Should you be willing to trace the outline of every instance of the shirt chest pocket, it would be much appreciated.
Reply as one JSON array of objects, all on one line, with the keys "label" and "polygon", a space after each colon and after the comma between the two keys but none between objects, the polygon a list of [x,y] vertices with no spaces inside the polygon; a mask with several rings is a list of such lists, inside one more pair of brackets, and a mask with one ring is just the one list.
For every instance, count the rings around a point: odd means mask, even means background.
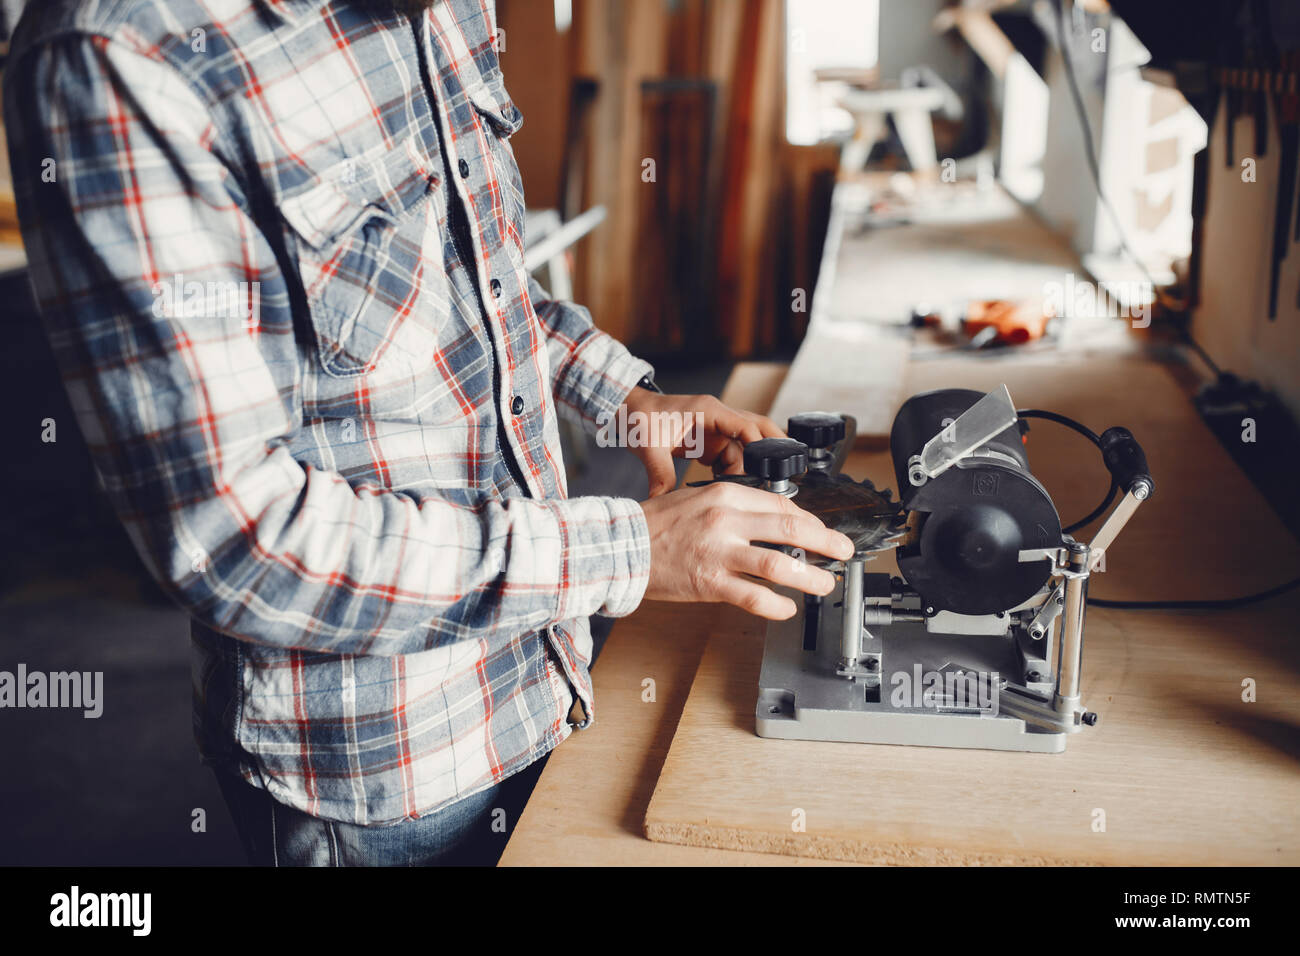
[{"label": "shirt chest pocket", "polygon": [[438,217],[428,206],[437,201],[439,179],[410,139],[398,146],[352,158],[323,171],[313,182],[280,202],[280,212],[289,228],[321,365],[327,374],[345,377],[371,373],[382,368],[405,373],[427,367],[436,349],[437,335],[450,313],[449,291],[438,235]]}]

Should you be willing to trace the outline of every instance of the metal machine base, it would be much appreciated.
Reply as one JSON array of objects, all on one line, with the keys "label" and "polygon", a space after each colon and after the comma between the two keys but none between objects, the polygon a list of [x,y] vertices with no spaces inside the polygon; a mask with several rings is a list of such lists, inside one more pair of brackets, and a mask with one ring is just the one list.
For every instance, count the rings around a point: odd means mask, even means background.
[{"label": "metal machine base", "polygon": [[[805,624],[807,614],[768,626],[756,713],[756,732],[761,737],[1053,753],[1065,750],[1067,733],[1049,731],[997,710],[996,701],[1013,690],[993,686],[1001,681],[1023,686],[1032,693],[1050,694],[1052,684],[1046,682],[1050,663],[1036,655],[1049,650],[1051,640],[1032,642],[1012,636],[930,634],[923,623],[901,623],[873,628],[863,641],[861,664],[853,669],[854,680],[836,674],[844,669],[838,640],[842,611],[829,597],[820,605],[812,625]],[[941,692],[932,695],[928,706],[921,701],[926,675],[937,674],[949,688],[947,675],[968,674],[980,674],[989,693],[951,696]],[[994,705],[981,711],[980,701]]]}]

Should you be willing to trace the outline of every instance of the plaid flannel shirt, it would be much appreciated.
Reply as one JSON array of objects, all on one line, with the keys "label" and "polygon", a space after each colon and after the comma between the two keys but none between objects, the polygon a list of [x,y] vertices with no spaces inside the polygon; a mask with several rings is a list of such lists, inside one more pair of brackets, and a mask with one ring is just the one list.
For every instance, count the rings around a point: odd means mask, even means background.
[{"label": "plaid flannel shirt", "polygon": [[575,694],[591,718],[589,614],[626,615],[640,602],[649,573],[649,537],[639,504],[625,498],[567,498],[556,419],[558,407],[594,428],[650,370],[569,303],[550,301],[523,268],[523,194],[509,139],[522,122],[502,83],[491,0],[444,2],[414,19],[347,0],[109,0],[82,4],[41,1],[18,29],[5,78],[12,162],[37,302],[100,478],[145,562],[194,618],[196,733],[206,760],[231,767],[282,802],[329,820],[381,825],[424,815],[518,771],[568,736]]}]

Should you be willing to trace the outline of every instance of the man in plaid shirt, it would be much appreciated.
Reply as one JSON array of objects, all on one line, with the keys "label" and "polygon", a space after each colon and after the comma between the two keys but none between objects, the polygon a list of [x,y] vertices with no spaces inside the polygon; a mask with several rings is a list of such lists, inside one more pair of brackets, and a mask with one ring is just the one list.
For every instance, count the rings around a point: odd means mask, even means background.
[{"label": "man in plaid shirt", "polygon": [[769,618],[789,617],[795,605],[754,578],[826,594],[832,576],[751,544],[766,540],[845,557],[852,545],[777,495],[732,485],[673,491],[672,457],[687,448],[683,433],[634,447],[650,474],[651,498],[567,497],[555,414],[569,414],[593,431],[619,410],[657,415],[692,412],[698,446],[717,471],[736,471],[743,443],[780,432],[771,422],[704,397],[662,396],[651,385],[652,369],[594,327],[584,308],[550,300],[523,267],[524,196],[509,141],[522,122],[502,83],[491,0],[396,2],[329,0],[121,0],[33,3],[17,32],[6,71],[6,119],[33,284],[53,348],[104,487],[151,572],[193,617],[196,732],[204,759],[213,764],[253,860],[280,863],[419,863],[439,861],[482,822],[498,783],[543,755],[592,717],[590,614],[627,615],[645,598],[732,602]]}]

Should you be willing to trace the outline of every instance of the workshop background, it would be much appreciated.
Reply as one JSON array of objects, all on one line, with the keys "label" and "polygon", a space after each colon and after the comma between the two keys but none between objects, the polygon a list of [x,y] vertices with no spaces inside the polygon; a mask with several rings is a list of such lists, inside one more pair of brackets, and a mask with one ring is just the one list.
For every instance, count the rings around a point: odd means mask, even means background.
[{"label": "workshop background", "polygon": [[[523,173],[539,279],[590,307],[597,323],[655,363],[665,390],[718,392],[738,359],[791,360],[818,310],[859,309],[893,339],[931,350],[1067,349],[1116,334],[1198,355],[1202,410],[1215,430],[1230,436],[1246,411],[1267,427],[1294,431],[1300,404],[1300,260],[1292,230],[1300,121],[1300,5],[1286,0],[582,0],[498,0],[499,53],[508,88],[526,119],[511,143]],[[109,703],[98,721],[67,711],[0,711],[0,864],[239,863],[243,858],[219,795],[191,742],[188,621],[151,583],[100,493],[30,299],[7,168],[0,171],[0,296],[7,347],[0,349],[0,384],[10,437],[5,447],[0,669],[103,670]],[[865,261],[856,297],[845,305],[815,299],[836,182],[862,185],[882,258]],[[635,459],[567,433],[572,492],[644,496],[646,480]],[[1296,462],[1267,458],[1240,442],[1225,443],[1293,531],[1300,530],[1295,501],[1284,486]],[[965,228],[941,233],[920,256],[888,258],[889,224],[946,215],[957,208]],[[1044,308],[1043,266],[1063,262],[1102,294],[1097,309]],[[1014,232],[1021,218],[1060,240],[1049,249]],[[2,0],[0,38],[12,31],[23,2]],[[980,301],[949,293],[974,273]],[[207,809],[206,832],[191,829],[193,808]],[[513,788],[516,808],[526,800],[531,773]],[[989,271],[991,252],[1011,263]]]}]

